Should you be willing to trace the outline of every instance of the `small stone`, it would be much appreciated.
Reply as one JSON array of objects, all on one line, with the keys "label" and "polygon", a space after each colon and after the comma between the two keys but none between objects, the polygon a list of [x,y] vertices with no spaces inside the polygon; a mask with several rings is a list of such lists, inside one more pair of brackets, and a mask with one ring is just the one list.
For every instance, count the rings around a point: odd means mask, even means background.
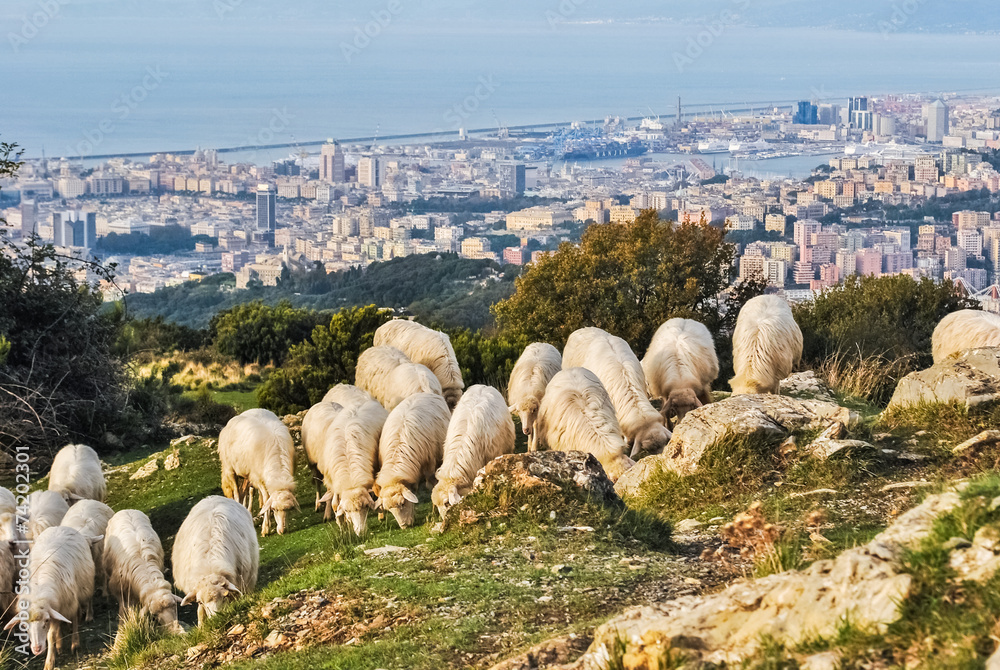
[{"label": "small stone", "polygon": [[237,624],[231,628],[227,631],[227,635],[232,636],[238,636],[243,634],[246,630],[244,624]]},{"label": "small stone", "polygon": [[994,445],[1000,442],[1000,430],[987,430],[955,446],[952,450],[955,455],[977,450],[981,448]]},{"label": "small stone", "polygon": [[159,463],[157,459],[153,459],[138,469],[135,473],[130,476],[130,480],[138,480],[147,478],[157,471],[159,467]]},{"label": "small stone", "polygon": [[545,603],[550,602],[554,599],[553,598],[552,596],[546,595],[547,596],[542,596],[536,599],[536,602],[541,603]]},{"label": "small stone", "polygon": [[169,471],[178,469],[181,465],[180,457],[179,456],[179,452],[175,450],[174,452],[173,452],[164,459],[164,470]]},{"label": "small stone", "polygon": [[573,568],[570,566],[562,564],[554,565],[550,570],[553,574],[560,575],[567,575],[571,573]]},{"label": "small stone", "polygon": [[943,544],[942,548],[949,552],[958,549],[966,548],[972,546],[972,542],[965,538],[957,537],[953,537]]},{"label": "small stone", "polygon": [[931,482],[923,481],[912,481],[908,482],[902,482],[891,484],[884,486],[879,490],[882,492],[886,492],[896,490],[929,487],[935,485]]},{"label": "small stone", "polygon": [[676,532],[682,534],[694,532],[705,525],[705,524],[695,519],[686,519],[677,523],[674,528]]},{"label": "small stone", "polygon": [[408,548],[389,545],[382,547],[364,550],[365,556],[379,557],[394,553],[405,551]]},{"label": "small stone", "polygon": [[207,648],[205,644],[200,644],[195,646],[194,646],[187,649],[186,656],[188,659],[192,659],[202,654]]},{"label": "small stone", "polygon": [[711,519],[708,522],[712,524],[717,523],[724,521],[725,521],[725,517],[715,517]]},{"label": "small stone", "polygon": [[831,651],[821,653],[812,655],[804,659],[800,666],[801,670],[837,670],[840,666],[840,656],[837,652]]}]

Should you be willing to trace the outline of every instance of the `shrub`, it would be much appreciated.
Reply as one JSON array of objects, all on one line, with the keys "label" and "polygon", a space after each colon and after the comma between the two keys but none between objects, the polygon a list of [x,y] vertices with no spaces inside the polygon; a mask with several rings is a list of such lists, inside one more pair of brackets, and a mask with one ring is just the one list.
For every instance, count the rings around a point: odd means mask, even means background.
[{"label": "shrub", "polygon": [[216,349],[224,355],[232,357],[244,364],[282,364],[291,348],[305,341],[316,327],[328,319],[328,314],[305,309],[296,309],[286,300],[273,307],[267,306],[261,301],[255,301],[220,312],[211,321],[210,330]]}]

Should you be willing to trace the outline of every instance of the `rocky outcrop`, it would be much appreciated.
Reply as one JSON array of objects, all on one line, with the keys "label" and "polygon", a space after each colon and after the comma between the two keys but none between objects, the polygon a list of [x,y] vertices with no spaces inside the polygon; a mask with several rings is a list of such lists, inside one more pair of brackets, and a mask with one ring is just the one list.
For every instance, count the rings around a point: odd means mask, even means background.
[{"label": "rocky outcrop", "polygon": [[476,508],[481,503],[475,494],[480,493],[497,500],[537,502],[544,499],[549,507],[561,500],[584,500],[601,505],[619,507],[624,507],[601,464],[593,455],[581,452],[546,451],[504,455],[490,462],[479,472],[469,495],[448,511],[443,524],[444,530],[479,519],[484,511]]},{"label": "rocky outcrop", "polygon": [[793,374],[780,382],[780,394],[799,398],[819,400],[829,402],[835,402],[832,391],[825,381],[818,376],[815,372],[810,370]]},{"label": "rocky outcrop", "polygon": [[1000,400],[1000,349],[990,348],[965,351],[927,369],[909,374],[900,381],[889,404],[890,409],[925,403],[960,403],[970,407]]},{"label": "rocky outcrop", "polygon": [[[599,627],[587,652],[573,665],[560,666],[565,670],[606,670],[615,645],[625,644],[622,666],[636,670],[654,668],[670,649],[685,655],[688,659],[711,663],[737,663],[755,652],[764,636],[791,645],[813,637],[834,635],[845,617],[857,626],[883,630],[899,618],[902,604],[910,592],[912,576],[901,571],[901,560],[906,550],[914,547],[929,534],[935,521],[961,504],[958,493],[951,492],[930,496],[925,502],[904,515],[867,545],[846,551],[835,559],[819,561],[804,571],[792,571],[752,581],[739,582],[714,595],[690,597],[630,610]],[[823,667],[818,657],[813,667]]]},{"label": "rocky outcrop", "polygon": [[678,425],[669,444],[662,454],[643,459],[619,479],[616,489],[622,496],[634,493],[649,476],[662,469],[684,475],[694,473],[707,450],[727,436],[734,435],[759,436],[781,438],[794,431],[803,430],[828,429],[832,426],[841,426],[840,434],[860,421],[857,414],[832,402],[799,399],[776,395],[742,395],[731,397],[689,412]]}]

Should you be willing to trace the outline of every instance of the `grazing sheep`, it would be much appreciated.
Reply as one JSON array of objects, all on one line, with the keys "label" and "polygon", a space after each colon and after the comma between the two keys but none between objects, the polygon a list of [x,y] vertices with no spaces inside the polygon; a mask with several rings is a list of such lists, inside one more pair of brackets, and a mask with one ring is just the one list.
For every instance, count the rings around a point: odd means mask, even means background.
[{"label": "grazing sheep", "polygon": [[501,455],[513,453],[515,449],[515,427],[506,403],[498,390],[488,386],[476,385],[469,388],[461,398],[448,425],[443,455],[443,462],[437,473],[437,483],[432,492],[432,502],[443,519],[449,507],[458,503],[471,489],[477,473],[485,464]]},{"label": "grazing sheep", "polygon": [[542,343],[534,343],[527,346],[513,368],[508,387],[508,397],[509,411],[518,414],[523,433],[529,437],[528,451],[536,451],[537,443],[535,439],[534,424],[537,418],[539,406],[544,395],[546,386],[554,375],[560,371],[562,366],[562,358],[558,350],[550,344]]},{"label": "grazing sheep", "polygon": [[259,547],[253,520],[248,510],[237,502],[220,496],[209,496],[194,506],[182,524],[176,536],[172,553],[172,563],[176,587],[186,594],[180,605],[198,602],[198,624],[215,615],[222,606],[236,594],[243,595],[253,590],[256,584],[259,562]]},{"label": "grazing sheep", "polygon": [[650,395],[663,401],[662,415],[667,421],[668,428],[672,427],[669,419],[675,415],[680,422],[688,412],[712,402],[711,387],[719,373],[719,363],[711,333],[703,324],[693,320],[676,318],[663,323],[655,334],[641,363]]},{"label": "grazing sheep", "polygon": [[444,399],[436,394],[422,393],[406,399],[390,413],[384,425],[379,445],[379,455],[382,464],[376,482],[379,497],[375,505],[392,513],[402,529],[413,526],[418,487],[424,481],[433,483],[435,471],[440,464],[451,413]]},{"label": "grazing sheep", "polygon": [[[20,596],[28,601],[26,624],[32,653],[37,656],[47,651],[44,670],[54,670],[57,651],[62,651],[61,623],[72,623],[71,651],[76,652],[79,647],[78,623],[81,612],[93,595],[94,587],[94,568],[90,540],[73,528],[58,526],[47,528],[36,538],[29,557],[28,596]],[[5,627],[9,630],[20,624],[25,613],[20,611]]]},{"label": "grazing sheep", "polygon": [[64,446],[55,456],[49,474],[49,490],[60,492],[69,504],[81,499],[91,499],[103,502],[106,496],[106,485],[99,457],[91,447],[80,444]]},{"label": "grazing sheep", "polygon": [[439,395],[443,395],[441,384],[430,369],[421,364],[411,363],[404,363],[392,370],[387,379],[387,387],[388,393],[384,398],[380,398],[386,409],[390,411],[400,404],[406,398],[419,393],[431,393]]},{"label": "grazing sheep", "polygon": [[181,633],[182,629],[178,621],[178,606],[182,599],[173,593],[171,585],[164,577],[164,554],[160,540],[147,516],[138,510],[122,510],[113,516],[107,525],[104,543],[102,568],[107,576],[109,592],[119,602],[119,621],[121,622],[129,608],[139,608],[141,614],[148,614],[167,630],[173,633]]},{"label": "grazing sheep", "polygon": [[[60,525],[64,527],[74,528],[86,537],[104,537],[109,520],[116,514],[111,508],[102,502],[89,500],[83,500],[72,506],[63,518]],[[94,542],[91,547],[95,568],[95,588],[105,595],[107,594],[107,583],[106,574],[103,568],[103,542]],[[88,602],[86,621],[93,621],[92,603]]]},{"label": "grazing sheep", "polygon": [[276,415],[265,409],[253,409],[231,419],[220,433],[218,450],[221,463],[223,494],[236,500],[244,482],[250,487],[247,509],[252,511],[253,488],[259,492],[263,535],[270,534],[270,519],[273,514],[278,534],[284,534],[289,510],[300,508],[295,495],[294,467],[295,463],[295,447],[288,429]]},{"label": "grazing sheep", "polygon": [[741,309],[733,336],[733,352],[735,376],[730,383],[734,394],[779,394],[781,381],[790,375],[795,365],[801,360],[803,349],[803,337],[787,302],[778,296],[759,296],[748,301]]},{"label": "grazing sheep", "polygon": [[400,366],[412,362],[404,353],[395,347],[387,346],[375,346],[361,352],[356,366],[355,377],[356,387],[371,395],[374,399],[384,403],[383,398],[388,397],[391,392],[388,380],[393,370]]},{"label": "grazing sheep", "polygon": [[583,328],[570,335],[563,353],[563,363],[566,368],[582,367],[592,371],[601,382],[612,402],[620,426],[632,448],[630,453],[634,457],[641,452],[652,454],[661,453],[671,438],[671,433],[666,427],[664,418],[652,405],[648,396],[646,380],[641,364],[627,343],[622,339],[597,328]]},{"label": "grazing sheep", "polygon": [[349,521],[357,535],[363,535],[366,529],[368,511],[376,506],[372,496],[380,438],[389,412],[373,400],[344,411],[333,424],[327,434],[327,446],[323,453],[325,459],[321,466],[328,484],[328,491],[323,500],[328,503],[324,518],[328,520],[335,502],[336,516],[339,524],[344,528]]},{"label": "grazing sheep", "polygon": [[944,317],[935,328],[932,337],[933,362],[937,364],[955,353],[971,349],[1000,347],[1000,316],[987,312],[975,310],[960,310]]},{"label": "grazing sheep", "polygon": [[28,512],[27,523],[27,530],[24,534],[26,540],[36,540],[43,531],[50,527],[59,525],[66,514],[69,510],[69,506],[61,494],[55,491],[49,490],[45,491],[36,491],[30,494],[27,499]]},{"label": "grazing sheep", "polygon": [[0,486],[0,543],[7,542],[13,542],[22,539],[21,533],[17,529],[17,504],[15,495],[9,490]]},{"label": "grazing sheep", "polygon": [[581,451],[593,454],[601,463],[611,480],[615,481],[635,463],[625,455],[628,447],[625,437],[618,423],[611,400],[597,376],[589,370],[577,367],[563,370],[555,375],[549,384],[541,404],[536,425],[539,442],[551,449],[561,451]]},{"label": "grazing sheep", "polygon": [[355,386],[347,384],[338,384],[329,390],[322,400],[324,402],[330,402],[338,404],[346,408],[356,407],[357,406],[374,399],[369,393]]},{"label": "grazing sheep", "polygon": [[329,427],[340,413],[344,410],[343,406],[337,403],[324,400],[310,408],[303,419],[301,427],[301,440],[316,491],[315,502],[315,510],[319,512],[321,505],[321,498],[324,494],[323,487],[323,476],[318,466],[326,440],[326,434]]},{"label": "grazing sheep", "polygon": [[403,352],[412,362],[424,365],[432,371],[439,381],[449,408],[453,410],[460,398],[465,385],[462,378],[461,370],[449,338],[446,334],[407,320],[394,320],[380,326],[376,331],[374,337],[374,346],[392,346]]}]

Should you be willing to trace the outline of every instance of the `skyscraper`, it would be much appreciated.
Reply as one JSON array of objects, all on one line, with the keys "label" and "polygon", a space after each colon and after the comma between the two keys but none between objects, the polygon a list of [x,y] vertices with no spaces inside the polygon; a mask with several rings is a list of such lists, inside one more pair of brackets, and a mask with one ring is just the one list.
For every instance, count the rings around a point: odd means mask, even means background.
[{"label": "skyscraper", "polygon": [[927,127],[927,141],[933,143],[941,143],[946,135],[949,133],[949,112],[948,108],[942,100],[939,99],[924,106],[923,114]]},{"label": "skyscraper", "polygon": [[855,129],[864,130],[873,130],[874,122],[873,110],[869,110],[869,101],[867,97],[854,97],[849,100],[849,116],[850,126]]},{"label": "skyscraper", "polygon": [[276,194],[274,188],[268,184],[259,184],[257,191],[257,228],[254,235],[256,241],[265,243],[270,247],[274,247],[274,238],[276,227]]},{"label": "skyscraper", "polygon": [[815,125],[819,122],[817,106],[807,101],[798,102],[797,111],[793,119],[793,123],[805,125]]},{"label": "skyscraper", "polygon": [[499,180],[498,188],[505,197],[511,197],[524,194],[526,187],[526,166],[522,163],[510,161],[498,163],[497,168]]},{"label": "skyscraper", "polygon": [[382,182],[381,167],[378,157],[367,156],[361,158],[358,165],[358,183],[369,188],[380,188]]},{"label": "skyscraper", "polygon": [[83,248],[90,249],[96,242],[96,212],[67,211],[53,214],[53,239],[56,246]]},{"label": "skyscraper", "polygon": [[320,180],[329,183],[341,183],[345,182],[345,164],[344,153],[338,142],[331,139],[321,148]]}]

